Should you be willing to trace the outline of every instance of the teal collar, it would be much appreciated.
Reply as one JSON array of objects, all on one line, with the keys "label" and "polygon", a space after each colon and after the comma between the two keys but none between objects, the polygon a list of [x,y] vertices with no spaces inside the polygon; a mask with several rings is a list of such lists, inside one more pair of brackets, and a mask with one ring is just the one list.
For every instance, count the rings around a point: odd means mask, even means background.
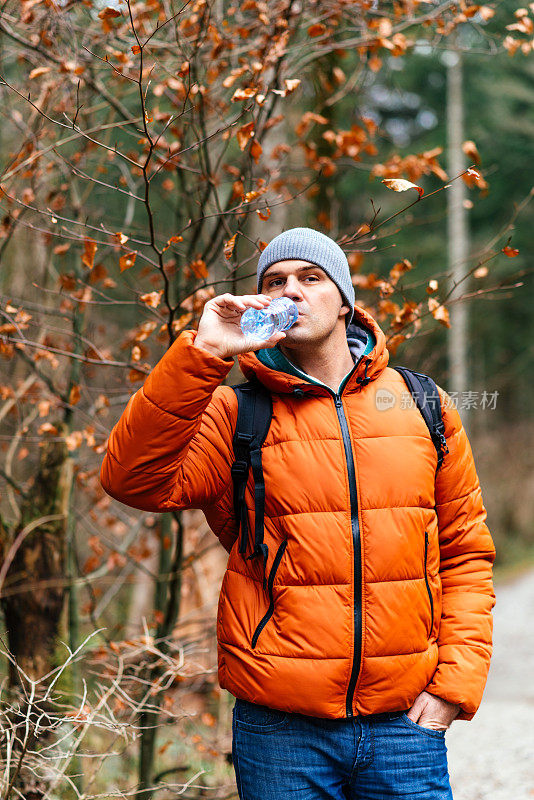
[{"label": "teal collar", "polygon": [[[375,335],[368,329],[354,322],[349,325],[347,332],[347,338],[351,354],[355,365],[344,377],[341,382],[337,394],[341,393],[347,381],[361,357],[371,352],[376,343]],[[256,356],[265,366],[278,371],[293,375],[311,383],[322,386],[327,385],[301,370],[286,357],[277,344],[274,348],[264,348],[257,351]]]}]

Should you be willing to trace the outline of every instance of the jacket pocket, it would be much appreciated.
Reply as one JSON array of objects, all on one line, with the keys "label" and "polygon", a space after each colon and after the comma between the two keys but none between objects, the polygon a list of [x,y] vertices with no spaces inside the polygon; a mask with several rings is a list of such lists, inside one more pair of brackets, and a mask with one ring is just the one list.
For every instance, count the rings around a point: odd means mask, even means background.
[{"label": "jacket pocket", "polygon": [[253,635],[251,645],[254,650],[260,634],[274,613],[274,606],[273,589],[274,579],[282,557],[287,546],[288,540],[284,539],[280,545],[277,551],[270,570],[267,585],[269,597],[269,606],[267,611],[263,618],[260,621]]},{"label": "jacket pocket", "polygon": [[429,538],[428,531],[425,531],[425,539],[424,562],[424,574],[425,582],[429,599],[430,607],[430,624],[428,632],[428,637],[430,637],[432,633],[434,621],[434,605],[432,593],[428,577],[427,563],[428,559]]}]

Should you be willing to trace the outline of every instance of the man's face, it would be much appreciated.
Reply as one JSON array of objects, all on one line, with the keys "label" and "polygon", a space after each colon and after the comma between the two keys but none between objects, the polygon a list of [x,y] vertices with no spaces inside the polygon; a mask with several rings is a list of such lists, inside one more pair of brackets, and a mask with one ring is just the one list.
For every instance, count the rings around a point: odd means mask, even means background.
[{"label": "man's face", "polygon": [[263,275],[261,293],[270,295],[274,299],[280,297],[288,297],[295,302],[299,311],[298,319],[291,328],[286,331],[286,338],[282,340],[284,346],[321,340],[329,336],[338,325],[341,331],[345,332],[345,316],[349,311],[349,307],[345,303],[337,286],[321,268],[302,260],[284,260],[271,265]]}]

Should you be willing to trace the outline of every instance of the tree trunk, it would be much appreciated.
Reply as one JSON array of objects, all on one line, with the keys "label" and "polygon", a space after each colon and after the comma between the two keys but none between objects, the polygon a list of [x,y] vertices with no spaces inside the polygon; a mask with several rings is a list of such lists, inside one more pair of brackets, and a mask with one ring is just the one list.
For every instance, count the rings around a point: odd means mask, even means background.
[{"label": "tree trunk", "polygon": [[[448,254],[451,295],[451,301],[466,292],[468,288],[466,279],[468,247],[467,212],[465,207],[466,187],[462,179],[458,179],[451,184],[448,196]],[[448,169],[451,179],[465,170],[465,159],[462,147],[464,139],[463,102],[462,93],[462,57],[460,49],[453,49],[448,52],[449,59],[447,71],[447,127],[448,149]],[[466,303],[460,300],[452,303],[450,309],[450,328],[448,334],[449,389],[458,392],[459,402],[468,388],[468,313]],[[462,409],[462,421],[467,428],[467,409]]]},{"label": "tree trunk", "polygon": [[[12,558],[2,589],[2,605],[4,610],[9,648],[17,663],[30,679],[37,680],[50,671],[53,666],[53,655],[65,594],[65,541],[68,513],[68,502],[73,476],[73,464],[64,441],[45,440],[41,449],[39,466],[31,492],[21,503],[21,517],[17,527],[11,536],[9,546],[4,541],[4,557]],[[13,686],[20,684],[20,676],[15,667],[10,665],[10,681]]]}]

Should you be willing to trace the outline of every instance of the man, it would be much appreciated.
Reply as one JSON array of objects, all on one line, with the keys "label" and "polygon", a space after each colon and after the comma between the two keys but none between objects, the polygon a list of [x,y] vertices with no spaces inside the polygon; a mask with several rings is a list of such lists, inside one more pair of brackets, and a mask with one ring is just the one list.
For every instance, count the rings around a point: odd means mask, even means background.
[{"label": "man", "polygon": [[[256,295],[215,297],[206,304],[197,331],[183,331],[132,398],[112,433],[100,476],[107,493],[127,504],[150,512],[199,507],[230,556],[221,589],[217,619],[219,683],[234,695],[233,752],[239,796],[248,800],[281,800],[291,797],[375,800],[417,796],[421,800],[451,799],[444,736],[453,719],[472,719],[481,700],[491,656],[494,551],[470,447],[458,414],[440,389],[448,452],[439,471],[435,447],[418,408],[403,401],[408,391],[399,373],[389,368],[385,337],[374,319],[356,305],[347,258],[331,238],[309,228],[295,228],[276,236],[260,255]],[[231,369],[235,355],[246,378],[256,377],[272,393],[273,417],[262,451],[265,492],[264,540],[268,548],[267,585],[263,581],[263,564],[239,552],[231,473],[238,401],[232,388],[220,385]],[[281,295],[292,299],[300,310],[297,323],[263,343],[246,341],[238,322],[246,307],[262,308]],[[250,531],[254,531],[253,481],[250,474],[246,498]],[[385,411],[377,399],[386,393],[390,401]]]}]

